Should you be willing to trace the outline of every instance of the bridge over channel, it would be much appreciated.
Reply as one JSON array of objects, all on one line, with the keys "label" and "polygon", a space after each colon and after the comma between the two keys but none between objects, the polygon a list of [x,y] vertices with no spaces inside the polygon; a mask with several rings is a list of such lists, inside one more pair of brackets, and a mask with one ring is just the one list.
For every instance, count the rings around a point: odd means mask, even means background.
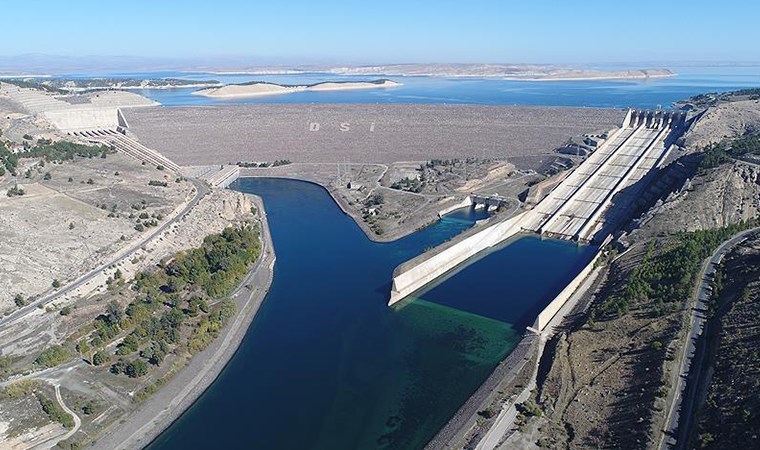
[{"label": "bridge over channel", "polygon": [[[603,144],[573,171],[533,208],[507,220],[497,222],[455,243],[447,243],[395,268],[389,304],[394,304],[466,262],[481,252],[502,242],[519,233],[532,232],[550,237],[587,243],[604,239],[626,218],[632,203],[647,184],[655,169],[663,166],[674,142],[686,129],[686,113],[681,111],[649,110],[628,110],[620,128],[611,133]],[[499,200],[481,198],[482,203]]]}]

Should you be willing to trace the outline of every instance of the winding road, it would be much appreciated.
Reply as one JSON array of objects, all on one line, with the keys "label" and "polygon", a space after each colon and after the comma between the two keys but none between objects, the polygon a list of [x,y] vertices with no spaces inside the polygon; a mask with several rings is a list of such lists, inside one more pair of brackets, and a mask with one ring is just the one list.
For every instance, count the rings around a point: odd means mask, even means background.
[{"label": "winding road", "polygon": [[55,390],[56,399],[59,404],[63,410],[67,413],[71,415],[74,421],[74,426],[63,437],[59,439],[59,442],[68,439],[72,436],[78,431],[81,426],[81,420],[78,416],[74,411],[67,407],[62,398],[60,391],[60,384],[54,384]]},{"label": "winding road", "polygon": [[711,286],[717,268],[725,255],[747,239],[752,234],[760,231],[760,226],[736,234],[722,243],[704,263],[699,274],[700,283],[696,286],[695,291],[696,302],[691,310],[691,324],[685,347],[681,356],[677,378],[671,386],[674,393],[672,400],[668,407],[667,422],[658,447],[663,450],[677,450],[685,448],[687,438],[691,428],[697,403],[696,386],[692,383],[687,383],[690,374],[698,374],[704,361],[704,351],[697,352],[697,342],[703,331],[707,318],[706,314],[712,291]]}]

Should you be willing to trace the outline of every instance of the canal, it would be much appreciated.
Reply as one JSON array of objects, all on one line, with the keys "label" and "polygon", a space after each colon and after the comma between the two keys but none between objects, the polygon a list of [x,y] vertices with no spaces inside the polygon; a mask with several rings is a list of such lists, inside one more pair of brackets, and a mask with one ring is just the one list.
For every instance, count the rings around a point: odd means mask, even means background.
[{"label": "canal", "polygon": [[458,211],[424,229],[392,243],[376,243],[369,240],[350,217],[346,216],[323,188],[309,183],[291,180],[243,178],[236,183],[236,189],[263,197],[277,258],[273,286],[235,355],[211,387],[170,427],[149,446],[153,449],[222,448],[287,449],[421,449],[479,386],[502,359],[512,351],[537,314],[591,258],[593,248],[530,236],[516,239],[398,307],[387,307],[393,268],[403,262],[471,227],[485,213],[468,210]]}]

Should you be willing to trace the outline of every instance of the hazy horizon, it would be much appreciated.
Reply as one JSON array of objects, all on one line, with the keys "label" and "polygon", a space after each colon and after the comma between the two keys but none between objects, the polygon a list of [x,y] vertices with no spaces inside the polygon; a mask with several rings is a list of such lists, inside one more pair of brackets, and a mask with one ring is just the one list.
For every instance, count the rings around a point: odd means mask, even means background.
[{"label": "hazy horizon", "polygon": [[[73,3],[41,0],[5,5],[3,13],[6,34],[20,38],[0,41],[0,55],[7,60],[16,59],[20,67],[31,57],[55,60],[129,59],[134,65],[151,62],[162,67],[194,65],[227,67],[289,65],[361,65],[417,63],[485,63],[579,65],[682,64],[697,61],[704,63],[760,63],[760,50],[753,43],[760,41],[760,30],[753,22],[760,7],[742,1],[728,0],[718,8],[706,0],[691,2],[686,9],[674,3],[661,3],[656,8],[628,8],[622,14],[601,0],[578,2],[541,1],[528,4],[510,4],[495,0],[483,0],[466,6],[450,0],[410,3],[399,0],[351,5],[329,0],[316,4],[302,0],[290,0],[280,4],[223,0],[215,2],[211,10],[206,2],[188,0],[179,7],[168,2],[133,1],[128,8],[89,0]],[[680,30],[701,28],[705,31],[686,34]]]},{"label": "hazy horizon", "polygon": [[123,71],[146,72],[170,71],[187,72],[228,72],[262,69],[287,70],[315,70],[340,67],[353,67],[425,64],[436,65],[479,65],[554,66],[565,68],[671,69],[679,67],[722,67],[726,66],[749,67],[760,66],[760,61],[715,61],[703,60],[659,61],[633,61],[569,62],[563,63],[536,61],[532,62],[492,61],[358,61],[322,60],[302,61],[284,58],[279,59],[243,56],[235,57],[163,58],[132,55],[89,55],[77,56],[60,54],[29,53],[17,55],[0,55],[0,74],[39,75],[56,75],[68,73],[113,72]]}]

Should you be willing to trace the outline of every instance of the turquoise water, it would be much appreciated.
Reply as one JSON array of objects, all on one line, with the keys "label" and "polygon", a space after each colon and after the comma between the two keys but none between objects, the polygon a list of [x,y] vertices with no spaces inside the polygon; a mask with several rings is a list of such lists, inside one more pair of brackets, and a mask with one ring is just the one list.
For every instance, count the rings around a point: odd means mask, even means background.
[{"label": "turquoise water", "polygon": [[418,449],[424,446],[515,346],[535,314],[590,257],[590,248],[562,242],[523,238],[475,263],[415,300],[393,308],[387,306],[393,267],[471,226],[484,213],[462,210],[412,235],[392,243],[371,243],[350,218],[342,213],[323,188],[305,182],[270,179],[240,179],[236,189],[263,197],[277,256],[273,286],[234,357],[217,380],[190,409],[149,447],[155,449],[219,448],[288,449]]},{"label": "turquoise water", "polygon": [[[678,73],[676,77],[643,81],[617,81],[613,80],[583,81],[529,82],[492,79],[472,79],[432,77],[386,77],[404,84],[399,88],[335,92],[302,92],[277,96],[232,100],[216,100],[190,94],[196,89],[149,90],[139,92],[168,106],[250,103],[427,103],[505,105],[535,105],[621,108],[626,107],[653,108],[659,105],[667,107],[676,101],[704,92],[719,92],[743,88],[760,87],[760,65],[739,67],[723,66],[703,66],[669,67]],[[196,80],[218,80],[224,83],[240,83],[252,81],[265,81],[286,84],[310,84],[330,80],[374,80],[379,76],[339,76],[321,73],[290,75],[224,75],[208,73],[158,72],[154,73],[133,73],[108,75],[136,78],[172,77]],[[92,75],[67,75],[87,78]]]}]

